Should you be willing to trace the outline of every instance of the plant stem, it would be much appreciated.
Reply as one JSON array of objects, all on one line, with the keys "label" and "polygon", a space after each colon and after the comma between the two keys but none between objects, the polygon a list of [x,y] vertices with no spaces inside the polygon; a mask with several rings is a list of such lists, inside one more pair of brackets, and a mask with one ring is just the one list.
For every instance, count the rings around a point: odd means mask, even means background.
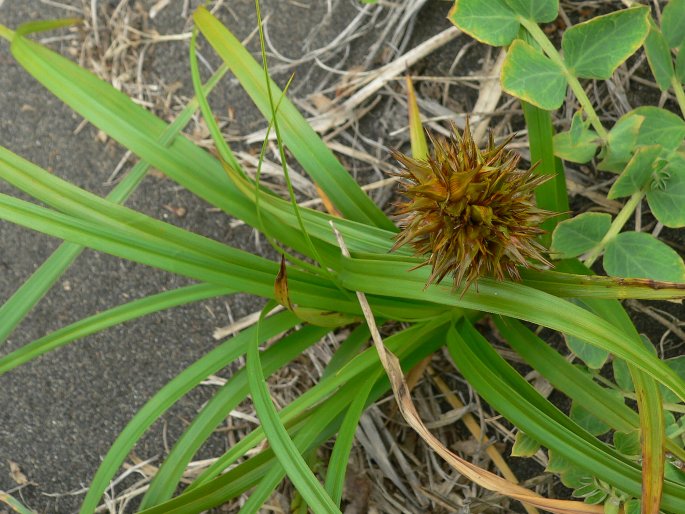
[{"label": "plant stem", "polygon": [[671,81],[671,85],[673,88],[679,107],[684,117],[685,115],[685,92],[681,83],[677,77],[674,75]]},{"label": "plant stem", "polygon": [[5,26],[0,24],[0,38],[2,38],[6,40],[11,42],[13,37],[14,37],[14,31],[13,31]]},{"label": "plant stem", "polygon": [[577,78],[568,68],[561,57],[559,53],[549,40],[545,34],[535,22],[519,16],[518,20],[540,46],[549,59],[560,67],[568,83],[571,88],[593,127],[602,140],[606,141],[608,136],[608,132],[603,126],[598,116],[593,107],[591,102]]},{"label": "plant stem", "polygon": [[638,191],[632,195],[618,214],[613,221],[608,231],[600,242],[593,248],[589,251],[584,260],[584,264],[588,267],[591,267],[604,249],[607,243],[619,233],[639,204],[645,194],[643,191]]}]

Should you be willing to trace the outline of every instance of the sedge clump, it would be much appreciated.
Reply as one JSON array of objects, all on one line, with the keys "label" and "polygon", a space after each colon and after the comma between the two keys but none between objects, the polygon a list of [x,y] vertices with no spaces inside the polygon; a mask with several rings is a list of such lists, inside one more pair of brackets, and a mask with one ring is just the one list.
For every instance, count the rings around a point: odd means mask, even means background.
[{"label": "sedge clump", "polygon": [[551,177],[534,175],[534,166],[527,170],[518,169],[520,155],[506,148],[512,137],[497,146],[491,133],[486,148],[480,150],[473,139],[468,121],[462,134],[453,124],[451,136],[447,139],[428,134],[433,149],[427,159],[415,159],[394,150],[393,155],[402,166],[397,174],[400,178],[401,193],[408,199],[397,204],[397,214],[401,215],[400,228],[393,250],[409,243],[413,247],[417,256],[423,256],[427,259],[417,267],[430,266],[432,271],[426,285],[440,282],[448,275],[453,275],[455,289],[465,284],[464,292],[480,277],[487,276],[500,280],[521,278],[517,267],[528,267],[552,266],[543,255],[547,250],[535,239],[545,231],[539,225],[553,214],[535,206],[534,189]]}]

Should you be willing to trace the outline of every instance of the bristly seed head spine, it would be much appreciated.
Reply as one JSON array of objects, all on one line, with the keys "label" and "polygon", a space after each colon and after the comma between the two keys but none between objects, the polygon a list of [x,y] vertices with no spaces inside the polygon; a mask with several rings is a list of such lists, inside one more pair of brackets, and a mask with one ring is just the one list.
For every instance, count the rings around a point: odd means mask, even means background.
[{"label": "bristly seed head spine", "polygon": [[513,136],[496,146],[491,133],[486,149],[480,150],[473,139],[468,120],[462,134],[453,124],[450,139],[438,138],[428,133],[433,151],[426,160],[414,159],[397,151],[391,152],[401,166],[398,172],[402,194],[408,199],[397,204],[397,214],[404,216],[400,223],[401,229],[392,250],[409,243],[414,248],[416,255],[427,257],[420,266],[431,266],[432,272],[426,285],[440,282],[449,274],[453,275],[455,289],[465,284],[464,292],[481,276],[493,277],[499,280],[520,279],[518,267],[552,266],[543,255],[547,250],[535,240],[543,231],[539,225],[555,213],[536,208],[534,196],[534,189],[551,177],[534,175],[534,166],[527,170],[517,168],[520,156],[505,148]]}]

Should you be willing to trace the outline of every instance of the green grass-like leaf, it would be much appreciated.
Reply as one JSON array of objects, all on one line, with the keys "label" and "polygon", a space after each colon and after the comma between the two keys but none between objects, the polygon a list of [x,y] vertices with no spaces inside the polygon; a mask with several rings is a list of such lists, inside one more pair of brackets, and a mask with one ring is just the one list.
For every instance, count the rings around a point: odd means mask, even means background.
[{"label": "green grass-like leaf", "polygon": [[[460,322],[457,330],[448,331],[448,347],[455,361],[465,376],[488,402],[523,430],[579,467],[625,491],[639,497],[641,493],[641,476],[639,467],[593,437],[575,424],[545,399],[496,353],[479,333],[465,322]],[[664,486],[663,507],[677,511],[685,509],[685,486],[668,481]]]},{"label": "green grass-like leaf", "polygon": [[[249,390],[246,370],[242,369],[232,375],[230,379],[207,403],[178,440],[153,479],[141,503],[141,509],[157,505],[171,498],[188,463],[206,440],[225,419],[228,413],[234,409],[247,397]],[[263,373],[268,376],[301,354],[304,350],[323,337],[328,329],[317,327],[305,326],[272,346],[262,354]]]},{"label": "green grass-like leaf", "polygon": [[[71,264],[81,252],[84,247],[71,243],[65,242],[40,266],[0,308],[0,341],[4,341],[14,329]],[[115,203],[123,203],[138,186],[149,169],[149,164],[144,161],[139,161],[108,195],[107,199]],[[163,145],[169,145],[191,119],[198,105],[198,99],[193,99],[183,110],[161,135],[159,142]],[[222,65],[207,82],[203,89],[203,93],[208,93],[212,90],[227,71],[226,67]]]},{"label": "green grass-like leaf", "polygon": [[[141,408],[117,438],[105,457],[90,485],[88,492],[81,506],[80,514],[93,513],[103,493],[125,459],[139,439],[145,432],[160,416],[178,400],[210,375],[218,371],[245,353],[247,345],[257,334],[257,327],[252,327],[222,344],[197,361],[168,383],[151,399]],[[290,313],[283,312],[265,320],[260,328],[259,335],[264,340],[279,334],[295,326],[300,321]]]},{"label": "green grass-like leaf", "polygon": [[5,373],[48,352],[70,343],[76,340],[137,318],[166,309],[218,296],[230,294],[234,292],[229,288],[205,284],[199,284],[157,294],[116,307],[83,319],[53,332],[21,347],[0,359],[0,375]]},{"label": "green grass-like leaf", "polygon": [[685,383],[667,366],[644,349],[628,343],[616,331],[614,326],[604,320],[565,300],[516,283],[491,281],[482,279],[478,282],[478,292],[470,290],[463,292],[462,296],[453,293],[449,287],[437,286],[425,287],[428,270],[422,269],[407,273],[407,268],[401,264],[358,259],[344,259],[341,274],[342,283],[348,288],[368,293],[410,299],[423,299],[446,305],[510,316],[542,325],[580,338],[599,347],[607,350],[635,365],[675,392],[681,399],[685,399]]},{"label": "green grass-like leaf", "polygon": [[[285,99],[279,109],[277,118],[283,129],[283,142],[345,217],[394,231],[395,227],[376,205],[369,199],[321,140],[294,106]],[[196,25],[240,81],[242,85],[265,117],[271,117],[271,110],[266,82],[262,79],[263,72],[261,68],[230,31],[205,9],[201,7],[193,14]],[[282,95],[275,83],[269,82],[273,97],[277,98]]]}]

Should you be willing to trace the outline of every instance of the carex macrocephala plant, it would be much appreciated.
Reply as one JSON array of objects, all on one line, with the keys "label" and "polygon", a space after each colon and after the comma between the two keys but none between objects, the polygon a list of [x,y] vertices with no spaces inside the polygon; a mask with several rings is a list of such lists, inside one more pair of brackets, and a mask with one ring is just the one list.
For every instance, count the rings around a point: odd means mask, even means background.
[{"label": "carex macrocephala plant", "polygon": [[408,199],[397,204],[397,213],[405,216],[400,223],[402,230],[397,236],[393,250],[409,243],[415,250],[417,255],[427,257],[420,266],[430,265],[433,270],[426,285],[439,282],[448,274],[453,274],[455,288],[461,287],[465,279],[465,290],[481,276],[489,276],[501,280],[508,278],[519,279],[518,266],[531,267],[541,264],[550,265],[543,255],[546,250],[536,239],[543,231],[539,225],[553,214],[535,206],[534,189],[550,176],[533,175],[534,166],[527,170],[518,169],[520,155],[506,148],[512,137],[497,146],[491,134],[485,149],[479,149],[473,138],[468,121],[462,134],[453,124],[449,140],[429,134],[433,152],[425,159],[415,159],[394,150],[393,155],[403,167],[397,174],[401,179],[401,191]]},{"label": "carex macrocephala plant", "polygon": [[[685,462],[679,428],[667,432],[659,382],[685,400],[685,381],[644,345],[616,298],[683,298],[681,284],[660,283],[655,286],[559,272],[532,274],[522,283],[483,283],[480,292],[466,291],[460,299],[443,287],[422,291],[423,273],[405,273],[413,259],[386,256],[396,228],[353,179],[287,97],[268,78],[263,48],[263,69],[240,42],[211,12],[201,6],[194,15],[195,25],[226,64],[203,88],[191,38],[191,73],[198,98],[169,125],[77,65],[26,37],[31,30],[63,26],[65,22],[29,24],[14,31],[0,25],[0,37],[8,39],[13,56],[22,66],[82,116],[142,159],[106,199],[98,198],[0,146],[0,177],[46,206],[0,194],[0,218],[68,240],[0,309],[0,343],[5,339],[81,251],[81,245],[177,274],[198,282],[102,311],[0,356],[0,375],[87,334],[154,312],[206,298],[245,292],[299,307],[259,319],[258,325],[232,336],[180,373],[143,406],[112,445],[91,483],[80,513],[95,513],[101,497],[143,433],[176,402],[210,375],[233,366],[246,353],[246,363],[206,404],[163,462],[139,506],[146,514],[199,513],[250,492],[242,510],[258,511],[286,474],[313,513],[341,512],[347,462],[362,411],[389,389],[379,355],[393,354],[403,369],[411,369],[445,347],[467,382],[525,435],[568,463],[564,479],[581,474],[576,494],[600,502],[585,486],[598,484],[605,505],[577,505],[565,500],[547,499],[455,458],[449,463],[482,486],[554,512],[614,513],[624,498],[642,496],[655,507],[647,512],[685,513],[685,488],[663,450]],[[484,275],[516,277],[516,266],[543,263],[543,249],[534,242],[546,213],[534,207],[531,191],[543,180],[517,168],[518,157],[491,141],[485,150],[478,150],[468,129],[446,141],[434,141],[433,155],[424,162],[401,158],[409,209],[397,246],[410,242],[434,267],[432,283],[452,272],[457,283]],[[268,120],[279,126],[279,146],[285,144],[341,217],[287,203],[272,191],[257,197],[236,160],[232,176],[213,156],[179,133],[199,106],[224,162],[234,161],[206,98],[207,93],[229,67]],[[292,260],[287,275],[277,263],[119,206],[139,183],[151,165],[205,201],[252,226],[306,258],[330,268],[330,274]],[[642,442],[642,462],[594,437],[589,428],[564,415],[511,367],[472,323],[490,312],[499,332],[523,360],[578,406],[618,433],[632,434]],[[322,338],[334,324],[343,329],[336,334],[342,341],[317,383],[277,413],[264,380]],[[575,337],[623,361],[634,387],[621,393],[572,364],[516,318]],[[195,453],[250,393],[261,424],[199,474],[181,492],[176,489]],[[548,140],[550,151],[538,152],[559,186],[557,195],[539,195],[549,210],[567,211],[563,175],[554,161],[550,114],[528,104],[530,150]],[[486,37],[505,20],[516,35],[519,21],[538,32],[537,20],[511,15],[508,6],[525,2],[496,2],[503,15],[492,16],[492,2],[459,0],[468,23],[486,23]],[[372,330],[350,324],[361,313],[403,323],[384,342],[390,352],[375,355],[376,347],[360,351]],[[323,485],[301,453],[313,454],[338,432]],[[610,19],[593,39],[577,33],[580,43],[606,37],[630,43],[630,32]],[[330,221],[350,247],[350,255],[340,258]],[[320,313],[327,326],[318,327],[299,316],[303,309]],[[557,14],[556,3],[545,0],[542,22]],[[578,261],[567,261],[557,269],[588,271]],[[636,397],[640,416],[623,399]],[[358,306],[353,293],[369,300],[365,307]],[[262,353],[258,346],[283,336]],[[644,33],[648,30],[645,7],[641,7]],[[621,27],[623,37],[617,38],[610,27]],[[652,118],[645,138],[655,132]],[[474,5],[485,15],[472,16]],[[594,64],[597,52],[588,55]]]}]

